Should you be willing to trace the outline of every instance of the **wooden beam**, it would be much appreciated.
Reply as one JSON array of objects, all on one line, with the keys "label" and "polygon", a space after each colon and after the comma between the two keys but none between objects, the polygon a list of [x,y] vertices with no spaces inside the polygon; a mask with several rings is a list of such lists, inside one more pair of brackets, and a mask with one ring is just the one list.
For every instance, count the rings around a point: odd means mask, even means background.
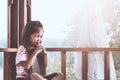
[{"label": "wooden beam", "polygon": [[18,39],[19,37],[18,41],[19,39],[18,44],[19,45],[21,41],[21,37],[22,31],[24,27],[24,0],[19,0],[19,29],[18,27],[19,31],[18,29],[19,33],[18,31],[19,36]]},{"label": "wooden beam", "polygon": [[109,51],[105,51],[104,58],[105,59],[104,64],[104,76],[105,80],[110,80],[110,60]]},{"label": "wooden beam", "polygon": [[[18,14],[19,16],[18,9],[19,11],[18,6],[18,0],[8,0],[8,48],[17,48],[18,38],[18,26],[19,28],[18,21]],[[15,77],[16,73],[15,60],[15,58],[16,54],[10,54],[6,53],[5,55],[4,53],[4,80],[15,80],[16,76]]]},{"label": "wooden beam", "polygon": [[27,9],[27,22],[31,21],[31,0],[27,0],[27,5],[26,3]]},{"label": "wooden beam", "polygon": [[66,52],[64,51],[65,52],[61,52],[61,72],[62,72],[64,76],[64,80],[66,80]]},{"label": "wooden beam", "polygon": [[87,80],[88,67],[88,54],[87,53],[89,52],[83,51],[82,54],[82,80]]},{"label": "wooden beam", "polygon": [[[9,59],[9,56],[6,52],[4,55],[4,80],[9,80],[9,61],[8,63]],[[10,34],[11,36],[10,32],[11,18],[11,7],[13,3],[12,0],[8,0],[8,48],[10,44],[10,39],[9,41],[10,38]],[[1,51],[2,51],[2,50],[1,49]]]},{"label": "wooden beam", "polygon": [[120,48],[46,48],[47,51],[88,51],[86,52],[91,51],[120,51]]}]

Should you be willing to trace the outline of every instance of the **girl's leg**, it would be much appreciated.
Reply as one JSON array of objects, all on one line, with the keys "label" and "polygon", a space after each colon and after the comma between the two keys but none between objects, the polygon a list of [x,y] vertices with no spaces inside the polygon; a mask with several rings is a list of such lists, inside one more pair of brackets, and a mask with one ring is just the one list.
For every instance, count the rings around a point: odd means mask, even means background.
[{"label": "girl's leg", "polygon": [[63,76],[64,78],[63,73],[59,72],[59,74],[58,72],[56,76],[51,79],[53,80],[63,80]]},{"label": "girl's leg", "polygon": [[37,73],[33,72],[31,75],[31,80],[48,80],[44,78]]}]

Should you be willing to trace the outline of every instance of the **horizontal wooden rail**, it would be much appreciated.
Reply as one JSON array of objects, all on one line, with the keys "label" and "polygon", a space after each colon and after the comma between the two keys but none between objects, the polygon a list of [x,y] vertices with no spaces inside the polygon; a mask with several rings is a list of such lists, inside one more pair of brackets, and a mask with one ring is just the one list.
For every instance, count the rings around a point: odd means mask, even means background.
[{"label": "horizontal wooden rail", "polygon": [[17,52],[17,48],[0,48],[0,52]]},{"label": "horizontal wooden rail", "polygon": [[120,48],[46,48],[47,51],[53,51],[51,52],[56,51],[120,51]]},{"label": "horizontal wooden rail", "polygon": [[[105,80],[109,80],[110,74],[110,68],[109,63],[110,65],[109,59],[109,55],[110,51],[120,51],[120,48],[47,48],[45,49],[49,52],[61,52],[61,72],[63,72],[64,76],[64,80],[66,80],[66,52],[77,52],[81,51],[82,53],[82,80],[87,80],[87,75],[88,69],[87,71],[88,67],[87,69],[88,63],[88,59],[87,58],[88,52],[93,51],[103,51],[105,53],[104,56],[105,54],[104,58],[105,58],[104,62],[105,68],[104,66],[105,74],[104,72]],[[0,52],[16,52],[17,50],[17,48],[0,48]]]},{"label": "horizontal wooden rail", "polygon": [[[64,51],[120,51],[120,48],[46,48],[47,51],[50,51],[55,52],[53,51],[57,52],[55,51],[61,51],[59,52]],[[16,52],[17,50],[17,48],[0,48],[0,52]]]}]

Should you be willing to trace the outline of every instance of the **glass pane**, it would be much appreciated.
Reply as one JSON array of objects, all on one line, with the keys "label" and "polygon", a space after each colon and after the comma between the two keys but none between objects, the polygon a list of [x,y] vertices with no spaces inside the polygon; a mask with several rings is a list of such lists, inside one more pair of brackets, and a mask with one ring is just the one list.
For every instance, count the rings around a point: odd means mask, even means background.
[{"label": "glass pane", "polygon": [[[0,15],[0,48],[7,48],[7,33],[8,35],[7,30],[7,0],[1,0],[0,3],[0,12],[1,10]],[[3,60],[4,62],[3,57],[4,56],[3,52],[0,52],[0,74],[1,72],[0,76],[1,80],[3,80],[3,65],[4,64]]]},{"label": "glass pane", "polygon": [[[7,0],[1,0],[0,5],[0,12],[1,10],[0,15],[0,47],[5,48],[7,47],[7,33],[8,35],[7,30]],[[4,8],[3,9],[3,7],[4,7]]]}]

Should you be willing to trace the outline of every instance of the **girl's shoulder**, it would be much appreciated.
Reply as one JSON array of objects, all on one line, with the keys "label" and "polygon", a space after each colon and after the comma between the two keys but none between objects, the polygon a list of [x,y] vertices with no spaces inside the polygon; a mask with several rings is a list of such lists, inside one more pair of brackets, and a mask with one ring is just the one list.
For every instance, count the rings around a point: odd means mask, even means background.
[{"label": "girl's shoulder", "polygon": [[18,49],[18,54],[19,52],[22,53],[26,53],[27,52],[26,48],[22,45],[20,45]]},{"label": "girl's shoulder", "polygon": [[27,49],[22,45],[21,45],[17,48],[20,49]]}]

